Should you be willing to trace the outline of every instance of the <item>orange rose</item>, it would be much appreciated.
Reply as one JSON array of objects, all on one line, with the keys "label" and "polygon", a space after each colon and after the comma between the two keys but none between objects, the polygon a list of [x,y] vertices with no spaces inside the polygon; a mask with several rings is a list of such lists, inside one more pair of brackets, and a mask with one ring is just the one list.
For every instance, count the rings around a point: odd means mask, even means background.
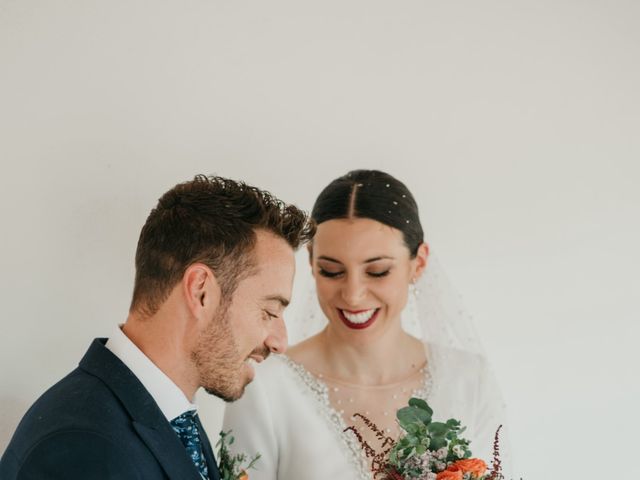
[{"label": "orange rose", "polygon": [[474,458],[467,459],[462,459],[457,461],[448,468],[452,468],[454,467],[458,469],[463,473],[470,473],[474,477],[480,477],[486,473],[487,467],[486,463],[482,460]]},{"label": "orange rose", "polygon": [[462,480],[463,476],[463,472],[451,465],[448,469],[438,473],[435,480]]},{"label": "orange rose", "polygon": [[246,471],[242,471],[239,477],[238,476],[238,480],[249,480],[249,477]]}]

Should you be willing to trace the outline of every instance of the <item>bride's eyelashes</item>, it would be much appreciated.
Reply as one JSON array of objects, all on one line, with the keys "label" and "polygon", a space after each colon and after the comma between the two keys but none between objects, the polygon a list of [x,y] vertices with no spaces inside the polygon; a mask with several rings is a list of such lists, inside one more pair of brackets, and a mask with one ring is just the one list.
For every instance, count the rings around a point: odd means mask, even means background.
[{"label": "bride's eyelashes", "polygon": [[[323,276],[327,278],[337,278],[341,276],[346,272],[342,271],[329,271],[319,267],[318,272]],[[391,269],[387,269],[382,271],[374,271],[366,272],[367,275],[374,278],[379,278],[387,276],[390,272]]]},{"label": "bride's eyelashes", "polygon": [[342,271],[332,272],[319,267],[318,272],[323,276],[329,278],[335,278],[343,274],[344,272]]},{"label": "bride's eyelashes", "polygon": [[367,272],[367,275],[372,276],[370,277],[378,278],[387,276],[390,272],[391,269],[388,269],[383,271],[377,272]]}]

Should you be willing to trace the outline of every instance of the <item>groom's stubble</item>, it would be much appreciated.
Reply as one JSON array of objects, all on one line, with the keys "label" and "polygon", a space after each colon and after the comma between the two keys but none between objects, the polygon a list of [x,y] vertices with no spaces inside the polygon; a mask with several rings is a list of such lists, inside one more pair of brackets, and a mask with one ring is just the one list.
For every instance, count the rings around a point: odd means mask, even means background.
[{"label": "groom's stubble", "polygon": [[[191,356],[198,371],[200,386],[208,393],[228,402],[235,401],[241,397],[249,380],[243,374],[245,363],[248,357],[243,358],[239,350],[238,344],[231,327],[229,311],[232,302],[228,300],[222,302],[211,320],[202,333]],[[266,359],[270,353],[268,348],[262,344],[252,351],[251,355],[256,354]]]}]

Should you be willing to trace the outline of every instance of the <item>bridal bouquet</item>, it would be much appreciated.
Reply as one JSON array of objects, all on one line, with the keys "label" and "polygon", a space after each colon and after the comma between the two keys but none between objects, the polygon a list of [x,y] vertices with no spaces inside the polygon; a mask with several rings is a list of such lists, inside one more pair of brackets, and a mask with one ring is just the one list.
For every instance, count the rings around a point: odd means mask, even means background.
[{"label": "bridal bouquet", "polygon": [[[219,468],[221,476],[221,480],[250,480],[247,471],[252,468],[260,457],[260,453],[256,454],[247,464],[247,454],[240,454],[232,455],[229,450],[229,446],[234,443],[234,438],[231,434],[231,430],[227,432],[221,431],[220,438],[217,443]],[[246,462],[247,466],[243,466]]]},{"label": "bridal bouquet", "polygon": [[491,472],[483,460],[472,457],[469,447],[469,441],[460,435],[465,429],[458,420],[450,419],[443,423],[432,421],[433,411],[423,399],[411,398],[407,407],[398,410],[396,416],[403,433],[397,440],[388,436],[366,417],[356,414],[382,443],[381,450],[377,451],[366,442],[355,427],[349,427],[344,431],[351,431],[356,435],[368,458],[372,458],[372,470],[375,478],[381,478],[385,480],[502,480],[498,438],[500,427],[496,433],[494,444],[494,455]]}]

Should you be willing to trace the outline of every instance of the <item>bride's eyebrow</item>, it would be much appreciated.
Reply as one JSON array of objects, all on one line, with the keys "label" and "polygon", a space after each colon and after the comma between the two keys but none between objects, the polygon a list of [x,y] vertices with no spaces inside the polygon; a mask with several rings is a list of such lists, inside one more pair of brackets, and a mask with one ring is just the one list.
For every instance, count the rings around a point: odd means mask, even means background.
[{"label": "bride's eyebrow", "polygon": [[394,257],[388,256],[381,256],[377,257],[374,257],[366,260],[362,263],[371,263],[376,262],[382,260],[394,260]]},{"label": "bride's eyebrow", "polygon": [[342,264],[340,261],[327,256],[326,256],[322,255],[324,256],[319,256],[317,260],[322,260],[327,261],[333,263]]},{"label": "bride's eyebrow", "polygon": [[[376,257],[370,258],[364,261],[363,263],[371,263],[376,262],[382,260],[395,260],[395,258],[390,256],[380,256]],[[318,260],[322,260],[342,265],[342,262],[333,258],[326,256],[318,256]]]}]

